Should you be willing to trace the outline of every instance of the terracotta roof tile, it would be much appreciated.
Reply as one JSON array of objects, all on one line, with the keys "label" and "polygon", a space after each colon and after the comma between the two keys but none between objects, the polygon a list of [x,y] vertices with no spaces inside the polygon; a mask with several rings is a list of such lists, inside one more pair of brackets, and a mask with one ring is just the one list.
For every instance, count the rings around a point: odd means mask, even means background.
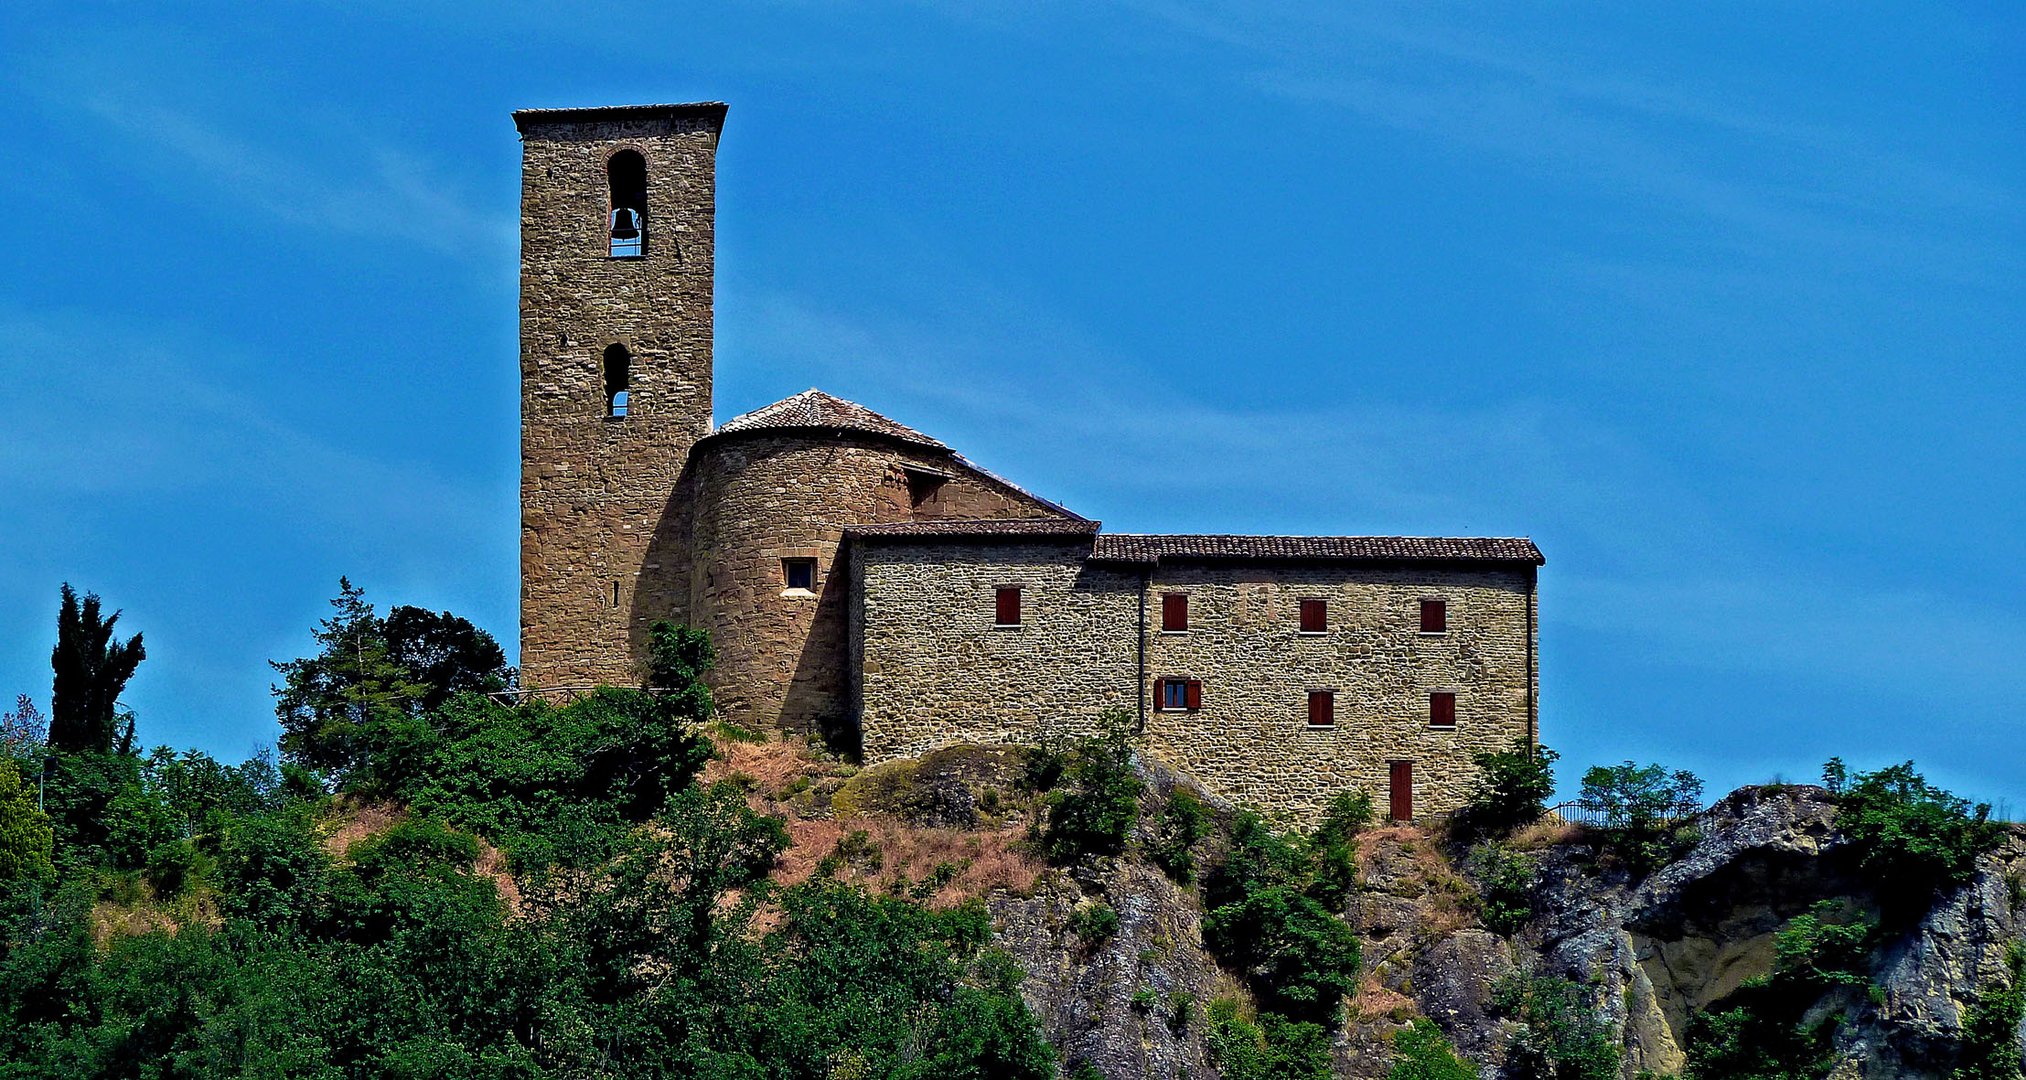
[{"label": "terracotta roof tile", "polygon": [[713,435],[776,429],[815,429],[848,430],[866,432],[933,449],[948,450],[941,442],[852,402],[837,398],[814,388],[737,417],[717,427]]},{"label": "terracotta roof tile", "polygon": [[917,521],[849,526],[846,530],[850,535],[869,538],[890,537],[1011,537],[1036,536],[1088,537],[1098,532],[1099,522],[1072,518],[1068,519],[974,519]]},{"label": "terracotta roof tile", "polygon": [[1093,558],[1118,562],[1151,563],[1166,558],[1255,559],[1458,560],[1519,561],[1538,565],[1545,562],[1537,546],[1528,538],[1367,537],[1335,536],[1157,535],[1109,534],[1097,537]]}]

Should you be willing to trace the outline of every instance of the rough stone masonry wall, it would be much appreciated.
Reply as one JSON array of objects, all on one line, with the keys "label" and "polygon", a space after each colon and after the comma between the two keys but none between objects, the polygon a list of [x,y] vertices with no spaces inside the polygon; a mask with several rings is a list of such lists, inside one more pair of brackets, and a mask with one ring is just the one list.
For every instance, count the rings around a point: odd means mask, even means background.
[{"label": "rough stone masonry wall", "polygon": [[[1529,732],[1528,599],[1534,574],[1531,566],[1480,569],[1331,563],[1182,563],[1164,560],[1151,583],[1148,685],[1160,678],[1193,678],[1202,681],[1202,708],[1194,712],[1149,711],[1149,750],[1218,793],[1248,805],[1306,821],[1337,792],[1355,787],[1371,792],[1382,815],[1388,809],[1391,760],[1413,762],[1415,814],[1447,812],[1459,807],[1475,778],[1474,753],[1506,749]],[[1184,633],[1160,632],[1159,598],[1170,591],[1189,595],[1189,630]],[[1428,693],[1437,690],[1455,691],[1457,722],[1453,731],[1429,727]],[[1307,727],[1307,694],[1324,688],[1336,691],[1333,728]],[[1319,635],[1299,634],[1299,602],[1307,597],[1326,600],[1327,630]],[[1447,632],[1420,633],[1420,600],[1447,600]]]},{"label": "rough stone masonry wall", "polygon": [[[1528,603],[1533,568],[1396,568],[1350,563],[1184,565],[1162,564],[1149,589],[1146,694],[1151,707],[1156,678],[1195,678],[1204,684],[1199,712],[1147,712],[1147,750],[1222,797],[1297,821],[1310,821],[1334,793],[1357,786],[1372,793],[1382,813],[1388,808],[1390,760],[1414,761],[1416,814],[1453,810],[1474,780],[1473,753],[1508,747],[1529,732]],[[855,646],[861,669],[863,746],[868,764],[959,742],[1033,742],[1043,731],[1082,732],[1106,707],[1138,707],[1139,570],[1085,562],[1089,543],[886,542],[860,547]],[[993,627],[995,589],[1009,583],[1023,587],[1023,626],[1013,631]],[[1160,595],[1167,590],[1190,594],[1190,631],[1160,633]],[[1455,730],[1428,727],[1429,690],[1458,692]],[[1437,636],[1419,633],[1419,601],[1425,597],[1449,601],[1449,630]],[[1307,691],[1336,690],[1334,728],[1307,727]],[[1326,599],[1329,629],[1319,636],[1299,635],[1299,600]]]},{"label": "rough stone masonry wall", "polygon": [[[691,446],[709,430],[711,411],[715,119],[662,119],[561,123],[530,119],[524,131],[521,214],[522,534],[521,661],[524,686],[637,682],[648,612],[680,614],[688,595],[688,558],[664,558],[650,550],[682,550],[683,507],[671,501]],[[643,153],[649,182],[646,256],[632,261],[609,258],[607,158],[624,147]],[[608,344],[623,344],[632,353],[629,416],[606,419],[602,362]]]},{"label": "rough stone masonry wall", "polygon": [[[816,733],[848,744],[855,697],[849,678],[847,611],[850,575],[838,565],[843,531],[850,525],[940,518],[1030,518],[1060,515],[1031,497],[957,463],[949,453],[864,434],[798,431],[725,434],[702,443],[696,452],[691,620],[710,632],[719,657],[712,681],[720,714],[739,724]],[[783,559],[814,559],[816,588],[806,594],[785,589]],[[952,478],[917,506],[903,466],[933,469]]]},{"label": "rough stone masonry wall", "polygon": [[[1087,539],[1046,542],[875,540],[858,546],[858,646],[864,759],[868,764],[960,743],[1033,743],[1045,732],[1074,735],[1090,732],[1105,709],[1135,710],[1137,611],[1140,577],[1134,569],[1086,565],[1091,542]],[[1016,628],[995,627],[997,589],[1010,585],[1022,588],[1022,623]]]}]

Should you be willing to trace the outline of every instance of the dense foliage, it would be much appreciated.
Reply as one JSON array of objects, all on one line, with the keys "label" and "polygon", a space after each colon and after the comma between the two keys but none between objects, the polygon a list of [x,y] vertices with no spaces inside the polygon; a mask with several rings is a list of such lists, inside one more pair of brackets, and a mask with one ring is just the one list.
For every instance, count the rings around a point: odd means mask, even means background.
[{"label": "dense foliage", "polygon": [[1605,1023],[1598,1017],[1589,989],[1563,979],[1518,970],[1493,984],[1493,1007],[1512,1021],[1507,1038],[1506,1074],[1516,1080],[1614,1080],[1619,1074],[1620,1050]]},{"label": "dense foliage", "polygon": [[1875,772],[1861,774],[1841,796],[1836,824],[1859,858],[1859,867],[1890,900],[1923,901],[1936,889],[1961,885],[1973,876],[1978,857],[1996,847],[2003,837],[2004,825],[1990,820],[1990,806],[1976,805],[1928,783],[1909,761]]},{"label": "dense foliage", "polygon": [[1988,988],[1980,995],[1963,1019],[1962,1050],[1957,1068],[1951,1074],[1950,1080],[2022,1080],[2022,1060],[2017,1035],[2026,1019],[2026,941],[2014,941],[2007,953],[2008,980],[2003,984]]},{"label": "dense foliage", "polygon": [[46,815],[36,808],[30,791],[23,785],[18,767],[12,760],[0,759],[0,889],[13,882],[44,879],[51,874],[52,833]]},{"label": "dense foliage", "polygon": [[67,582],[62,586],[56,643],[52,651],[53,685],[47,738],[49,749],[60,752],[131,750],[133,731],[132,720],[118,714],[117,699],[145,656],[141,633],[121,642],[112,635],[120,614],[103,615],[99,596],[88,593],[81,599]]},{"label": "dense foliage", "polygon": [[[0,760],[0,852],[33,851],[44,834],[55,858],[15,858],[0,879],[0,1077],[413,1077],[1040,1078],[1054,1075],[1053,1055],[1016,991],[1018,969],[989,945],[989,921],[977,905],[932,911],[908,896],[871,892],[822,873],[791,888],[768,880],[787,839],[782,821],[751,810],[741,788],[697,782],[711,746],[697,731],[709,714],[707,639],[677,627],[654,628],[655,665],[646,688],[607,688],[566,704],[507,704],[479,695],[488,654],[452,620],[389,617],[376,643],[330,632],[322,655],[293,663],[299,738],[280,769],[264,757],[230,766],[193,752],[50,751],[49,815],[38,814],[12,760]],[[303,766],[312,761],[341,784],[334,797]],[[518,871],[509,879],[493,847],[507,846]]]},{"label": "dense foliage", "polygon": [[1209,1046],[1224,1080],[1329,1080],[1333,1076],[1329,1030],[1316,1023],[1291,1020],[1265,1012],[1250,1021],[1241,1015],[1235,1001],[1224,997],[1210,1004]]},{"label": "dense foliage", "polygon": [[1553,765],[1560,755],[1545,746],[1536,746],[1528,739],[1520,738],[1510,750],[1474,755],[1478,774],[1472,790],[1456,817],[1458,834],[1470,838],[1503,836],[1541,819],[1555,790]]},{"label": "dense foliage", "polygon": [[1176,882],[1186,884],[1194,879],[1196,869],[1195,846],[1210,833],[1212,822],[1210,811],[1199,798],[1184,788],[1177,787],[1171,791],[1158,819],[1154,838],[1148,847],[1148,857]]},{"label": "dense foliage", "polygon": [[1387,1080],[1478,1080],[1479,1071],[1459,1058],[1450,1044],[1433,1022],[1425,1018],[1419,1018],[1392,1036],[1395,1057],[1387,1075]]},{"label": "dense foliage", "polygon": [[[1130,714],[1114,711],[1101,716],[1098,733],[1076,741],[1053,761],[1044,760],[1032,767],[1032,772],[1045,787],[1045,817],[1040,830],[1040,842],[1051,861],[1066,862],[1090,855],[1114,855],[1122,852],[1138,816],[1144,785],[1133,769],[1132,720]],[[1053,752],[1045,749],[1036,753],[1038,758],[1051,757]]]},{"label": "dense foliage", "polygon": [[1595,766],[1584,773],[1578,805],[1602,819],[1607,848],[1635,873],[1648,872],[1667,861],[1685,841],[1694,839],[1688,827],[1699,809],[1704,783],[1690,771],[1670,771],[1658,764],[1640,766],[1630,760],[1614,766]]},{"label": "dense foliage", "polygon": [[1510,936],[1526,924],[1534,914],[1534,886],[1539,863],[1532,857],[1492,842],[1485,842],[1472,847],[1464,861],[1464,870],[1478,886],[1478,913],[1486,928],[1501,935]]},{"label": "dense foliage", "polygon": [[1360,942],[1339,914],[1356,874],[1351,835],[1370,818],[1370,802],[1354,797],[1337,801],[1313,834],[1283,833],[1252,812],[1238,814],[1231,834],[1229,852],[1205,882],[1204,941],[1218,958],[1241,974],[1265,1010],[1301,1020],[1333,1020],[1342,997],[1354,988],[1361,961]]},{"label": "dense foliage", "polygon": [[1845,994],[1866,984],[1867,954],[1878,928],[1874,920],[1829,900],[1788,922],[1775,938],[1775,962],[1771,973],[1746,980],[1737,991],[1691,1018],[1685,1048],[1691,1080],[1815,1080],[1827,1074],[1834,1061],[1830,1043],[1842,1018],[1841,1010],[1831,1010],[1818,1019],[1810,1019],[1811,1012],[1827,993]]}]

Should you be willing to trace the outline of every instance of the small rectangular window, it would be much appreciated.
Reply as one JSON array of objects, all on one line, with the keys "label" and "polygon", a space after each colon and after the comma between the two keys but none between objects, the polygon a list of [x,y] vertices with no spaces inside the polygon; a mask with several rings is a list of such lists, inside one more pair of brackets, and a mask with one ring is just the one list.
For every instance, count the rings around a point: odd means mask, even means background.
[{"label": "small rectangular window", "polygon": [[814,559],[803,558],[783,559],[785,589],[789,591],[814,592],[816,563]]},{"label": "small rectangular window", "polygon": [[1184,593],[1167,593],[1162,596],[1162,631],[1167,632],[1183,632],[1189,629],[1188,612],[1188,595]]},{"label": "small rectangular window", "polygon": [[1308,693],[1308,713],[1307,722],[1309,727],[1332,727],[1334,723],[1334,691],[1324,690],[1313,690]]},{"label": "small rectangular window", "polygon": [[1169,678],[1156,681],[1156,707],[1161,711],[1193,711],[1201,708],[1201,682],[1193,679]]},{"label": "small rectangular window", "polygon": [[1456,693],[1448,691],[1436,691],[1429,694],[1429,723],[1431,727],[1444,728],[1454,728],[1457,722],[1456,713]]},{"label": "small rectangular window", "polygon": [[1302,599],[1300,603],[1300,632],[1306,634],[1320,634],[1325,632],[1327,627],[1327,602],[1322,599]]},{"label": "small rectangular window", "polygon": [[1018,626],[1021,622],[1021,589],[1017,587],[999,587],[996,594],[995,626]]},{"label": "small rectangular window", "polygon": [[1446,599],[1421,599],[1420,604],[1420,630],[1424,633],[1445,633],[1447,628],[1446,609]]}]

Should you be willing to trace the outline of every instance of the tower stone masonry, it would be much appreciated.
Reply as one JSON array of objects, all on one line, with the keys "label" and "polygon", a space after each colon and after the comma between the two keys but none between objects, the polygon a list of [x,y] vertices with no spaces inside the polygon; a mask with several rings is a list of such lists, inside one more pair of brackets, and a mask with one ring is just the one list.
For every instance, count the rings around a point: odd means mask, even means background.
[{"label": "tower stone masonry", "polygon": [[[711,430],[715,161],[725,105],[703,104],[519,111],[513,115],[523,143],[521,219],[522,553],[521,679],[530,687],[636,683],[649,611],[680,619],[688,597],[687,559],[650,559],[652,550],[680,550],[687,515],[673,501],[694,443]],[[614,257],[615,210],[633,210],[639,217],[622,222],[642,234],[638,257]],[[623,415],[614,415],[612,396],[623,391]],[[645,175],[627,176],[635,154]]]}]

